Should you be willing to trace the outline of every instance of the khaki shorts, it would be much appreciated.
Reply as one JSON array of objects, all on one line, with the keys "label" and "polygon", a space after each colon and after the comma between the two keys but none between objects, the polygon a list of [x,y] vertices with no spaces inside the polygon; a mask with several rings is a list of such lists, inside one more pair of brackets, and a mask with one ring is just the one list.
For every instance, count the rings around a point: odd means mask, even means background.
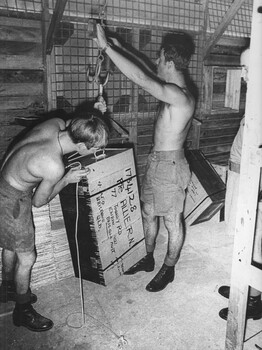
[{"label": "khaki shorts", "polygon": [[0,174],[0,247],[11,251],[22,252],[30,252],[34,250],[35,244],[35,233],[32,216],[32,191],[20,191],[11,186]]},{"label": "khaki shorts", "polygon": [[184,155],[184,150],[179,150],[177,151],[154,151],[149,154],[145,175],[142,184],[141,195],[141,199],[143,203],[151,204],[154,208],[154,215],[163,216],[173,213],[183,213],[185,195],[185,191],[191,179],[191,174],[188,163]]}]

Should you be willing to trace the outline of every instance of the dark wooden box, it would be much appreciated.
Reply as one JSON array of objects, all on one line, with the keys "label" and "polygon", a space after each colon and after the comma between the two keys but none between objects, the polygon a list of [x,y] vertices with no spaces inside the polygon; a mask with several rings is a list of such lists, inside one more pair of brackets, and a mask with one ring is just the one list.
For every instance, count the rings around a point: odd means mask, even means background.
[{"label": "dark wooden box", "polygon": [[184,213],[185,223],[188,225],[194,225],[209,220],[219,211],[224,207],[226,185],[210,163],[204,155],[202,151],[198,150],[190,150],[185,153],[192,172],[192,177],[188,188],[185,202]]},{"label": "dark wooden box", "polygon": [[[136,171],[133,154],[133,149],[105,149],[106,158],[95,159],[94,156],[79,157],[74,161],[79,161],[89,172],[86,178],[81,181],[76,190],[76,185],[69,185],[61,191],[60,197],[69,244],[76,276],[79,277],[77,253],[77,247],[79,247],[79,260],[82,278],[99,284],[106,285],[122,274],[146,255],[144,235],[140,205]],[[78,211],[78,224],[76,230],[76,215]]]}]

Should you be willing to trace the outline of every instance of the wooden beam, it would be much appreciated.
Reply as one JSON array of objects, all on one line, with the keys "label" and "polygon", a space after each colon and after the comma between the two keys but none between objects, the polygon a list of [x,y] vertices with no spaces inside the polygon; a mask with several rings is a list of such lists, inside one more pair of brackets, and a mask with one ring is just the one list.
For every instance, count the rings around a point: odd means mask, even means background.
[{"label": "wooden beam", "polygon": [[[245,114],[245,124],[243,134],[243,142],[240,169],[239,188],[239,194],[237,200],[237,209],[235,227],[234,247],[232,263],[229,305],[229,310],[227,323],[226,342],[225,350],[242,350],[245,336],[245,331],[248,289],[249,286],[261,290],[262,271],[251,267],[252,256],[255,261],[254,246],[253,244],[256,239],[256,229],[258,198],[259,187],[261,174],[262,154],[260,147],[262,143],[262,101],[261,97],[262,83],[262,0],[254,0],[253,5],[249,62],[248,81]],[[260,283],[255,282],[259,279]]]},{"label": "wooden beam", "polygon": [[[39,12],[33,12],[21,10],[11,10],[11,8],[7,9],[0,9],[0,16],[2,17],[6,17],[7,20],[11,18],[19,19],[23,21],[26,20],[35,20],[40,21],[41,19],[41,10],[39,7]],[[37,10],[35,7],[34,11]],[[2,24],[1,20],[0,23]]]},{"label": "wooden beam", "polygon": [[[208,8],[209,0],[204,0],[202,5],[204,16],[199,35],[199,51],[197,59],[198,64],[197,65],[198,73],[199,71],[201,78],[204,74],[204,70],[203,59],[204,53],[205,43],[207,39],[208,18]],[[201,79],[201,84],[200,89],[201,93],[200,100],[200,117],[202,120],[202,113],[204,109],[205,100],[204,89],[205,88],[204,83],[204,79]],[[193,142],[195,143],[199,143],[199,139],[198,141],[194,140]]]},{"label": "wooden beam", "polygon": [[225,15],[222,21],[212,36],[208,41],[205,48],[203,57],[206,58],[223,34],[225,30],[226,30],[228,25],[232,20],[236,14],[240,7],[241,7],[245,0],[234,0],[234,1],[229,9]]},{"label": "wooden beam", "polygon": [[36,56],[41,55],[42,45],[41,43],[32,42],[12,41],[4,41],[0,40],[0,55],[23,55]]},{"label": "wooden beam", "polygon": [[64,10],[67,2],[67,0],[57,0],[56,3],[55,7],[48,30],[46,42],[46,53],[48,56],[51,52],[53,47],[54,37],[55,32],[60,22],[63,15]]},{"label": "wooden beam", "polygon": [[192,143],[191,147],[194,149],[199,149],[200,139],[200,134],[202,122],[195,118],[193,118],[191,130],[192,130]]},{"label": "wooden beam", "polygon": [[43,62],[41,52],[41,48],[37,47],[36,50],[32,51],[28,54],[29,53],[22,55],[13,55],[15,54],[5,55],[7,54],[1,55],[0,53],[0,69],[4,69],[5,70],[10,69],[14,69],[14,67],[18,70],[26,69],[27,70],[42,70],[43,68]]},{"label": "wooden beam", "polygon": [[[40,25],[39,28],[24,28],[23,26],[21,31],[21,27],[17,27],[9,25],[10,26],[1,24],[0,39],[2,41],[11,41],[28,42],[32,42],[41,43],[42,42]],[[0,16],[0,22],[2,18]],[[9,23],[11,22],[9,19]]]},{"label": "wooden beam", "polygon": [[207,66],[220,66],[235,67],[240,65],[239,58],[239,56],[231,55],[210,54],[209,54],[207,58],[204,62],[204,65]]},{"label": "wooden beam", "polygon": [[239,110],[240,97],[241,83],[241,69],[228,69],[227,71],[226,86],[225,103],[225,107],[228,107],[237,110]]}]

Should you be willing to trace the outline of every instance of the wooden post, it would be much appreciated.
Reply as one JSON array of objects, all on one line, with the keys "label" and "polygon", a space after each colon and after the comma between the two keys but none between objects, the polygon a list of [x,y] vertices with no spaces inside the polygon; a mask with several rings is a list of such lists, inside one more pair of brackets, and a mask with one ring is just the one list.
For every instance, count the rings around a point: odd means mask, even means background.
[{"label": "wooden post", "polygon": [[56,2],[55,8],[51,19],[51,22],[48,29],[46,41],[46,53],[47,55],[51,54],[51,53],[53,46],[55,31],[60,22],[62,18],[63,14],[67,1],[68,0],[62,0],[58,1],[58,0]]},{"label": "wooden post", "polygon": [[260,175],[262,163],[262,101],[261,97],[262,85],[262,0],[254,0],[251,34],[250,53],[247,95],[246,103],[245,124],[243,138],[242,154],[240,170],[239,197],[238,196],[234,247],[231,277],[231,284],[226,339],[226,350],[242,350],[245,332],[247,299],[249,286],[262,291],[262,274],[260,270],[251,265],[255,230],[256,214],[258,203],[258,196]]},{"label": "wooden post", "polygon": [[220,24],[217,28],[215,32],[212,36],[208,41],[206,45],[204,55],[204,59],[206,59],[209,54],[218,41],[222,36],[224,32],[227,28],[229,23],[231,22],[238,11],[239,9],[245,1],[246,0],[234,0],[231,5],[231,6],[224,17]]}]

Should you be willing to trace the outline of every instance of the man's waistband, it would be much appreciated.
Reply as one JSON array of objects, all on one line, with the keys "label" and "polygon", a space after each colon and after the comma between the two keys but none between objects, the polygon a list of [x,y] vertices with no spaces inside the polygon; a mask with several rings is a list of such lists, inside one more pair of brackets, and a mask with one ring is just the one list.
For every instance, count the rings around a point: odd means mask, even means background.
[{"label": "man's waistband", "polygon": [[33,190],[29,189],[24,191],[19,190],[15,188],[10,184],[6,181],[1,172],[0,173],[0,184],[2,192],[3,192],[7,191],[9,195],[20,196],[28,195],[33,192],[31,191]]},{"label": "man's waistband", "polygon": [[230,160],[229,161],[229,170],[234,171],[232,172],[240,173],[240,165],[239,163],[235,163]]},{"label": "man's waistband", "polygon": [[180,160],[185,158],[184,148],[179,150],[165,151],[151,151],[151,155],[154,159],[159,160]]}]

